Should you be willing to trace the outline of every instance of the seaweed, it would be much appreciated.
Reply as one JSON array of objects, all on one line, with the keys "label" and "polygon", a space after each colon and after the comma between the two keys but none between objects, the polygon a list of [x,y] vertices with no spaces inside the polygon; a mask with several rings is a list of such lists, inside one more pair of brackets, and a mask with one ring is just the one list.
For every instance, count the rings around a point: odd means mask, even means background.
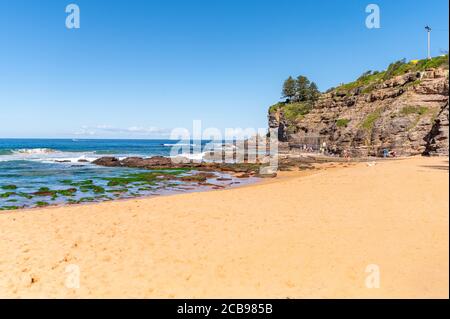
[{"label": "seaweed", "polygon": [[17,188],[17,186],[15,185],[7,185],[0,187],[1,189],[6,190],[16,190]]},{"label": "seaweed", "polygon": [[108,190],[105,192],[112,193],[124,193],[128,192],[128,189],[114,189],[112,190]]},{"label": "seaweed", "polygon": [[42,187],[36,192],[32,194],[36,196],[47,197],[52,197],[52,200],[54,200],[59,196],[57,195],[68,196],[72,196],[77,192],[77,188],[72,188],[60,190],[52,190],[47,187]]},{"label": "seaweed", "polygon": [[177,178],[178,175],[185,173],[191,169],[172,169],[170,170],[155,170],[150,172],[129,174],[122,177],[118,177],[104,178],[105,181],[108,181],[108,186],[124,186],[135,183],[139,183],[141,185],[155,185],[157,181],[164,180],[169,180]]},{"label": "seaweed", "polygon": [[153,189],[150,187],[141,187],[137,189],[139,190],[137,191],[149,191]]},{"label": "seaweed", "polygon": [[41,197],[52,197],[57,196],[56,193],[56,192],[57,191],[51,190],[47,187],[41,187],[38,191],[33,193],[33,195]]},{"label": "seaweed", "polygon": [[180,177],[179,180],[186,182],[196,182],[201,183],[199,182],[204,182],[207,180],[207,176],[201,174],[198,174],[194,175],[189,175]]},{"label": "seaweed", "polygon": [[60,195],[65,196],[74,196],[74,195],[77,191],[77,189],[75,188],[70,188],[68,189],[63,190],[59,190],[56,192]]},{"label": "seaweed", "polygon": [[0,194],[0,198],[10,198],[8,197],[13,196],[17,194],[14,192],[5,192],[7,193]]},{"label": "seaweed", "polygon": [[93,184],[93,180],[83,180],[85,181],[73,182],[69,185],[74,186],[84,186],[91,185]]},{"label": "seaweed", "polygon": [[38,201],[37,203],[36,201],[36,206],[39,207],[45,207],[50,205],[49,203],[42,201]]},{"label": "seaweed", "polygon": [[22,197],[28,199],[32,199],[33,197],[33,195],[27,193],[19,192],[20,193],[16,193],[16,196]]},{"label": "seaweed", "polygon": [[84,185],[80,186],[80,191],[85,193],[91,191],[95,193],[96,194],[104,193],[105,191],[105,189],[103,187],[95,185],[91,184],[93,185]]},{"label": "seaweed", "polygon": [[2,206],[4,207],[0,207],[0,211],[3,210],[3,211],[8,210],[16,210],[20,208],[21,207],[15,206]]}]

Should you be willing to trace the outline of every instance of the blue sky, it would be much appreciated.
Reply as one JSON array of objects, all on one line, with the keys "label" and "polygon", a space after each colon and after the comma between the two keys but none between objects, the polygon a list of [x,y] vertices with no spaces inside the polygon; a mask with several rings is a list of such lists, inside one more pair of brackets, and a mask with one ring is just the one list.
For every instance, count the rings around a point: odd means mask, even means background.
[{"label": "blue sky", "polygon": [[[448,48],[448,0],[393,0],[375,1],[345,0],[299,1],[289,0],[193,0],[189,1],[89,0],[0,0],[0,137],[67,137],[150,138],[163,137],[172,127],[192,127],[192,120],[203,120],[203,127],[228,128],[267,127],[267,106],[279,101],[282,81],[289,76],[305,75],[316,82],[321,90],[352,80],[365,71],[385,68],[390,62],[403,58],[424,58],[426,54],[426,34],[423,27],[429,23],[434,29],[432,36],[432,55],[438,55]],[[69,30],[65,27],[65,6],[71,3],[79,4],[81,14],[81,29]],[[381,29],[367,29],[365,8],[370,3],[379,4],[381,11]]]}]

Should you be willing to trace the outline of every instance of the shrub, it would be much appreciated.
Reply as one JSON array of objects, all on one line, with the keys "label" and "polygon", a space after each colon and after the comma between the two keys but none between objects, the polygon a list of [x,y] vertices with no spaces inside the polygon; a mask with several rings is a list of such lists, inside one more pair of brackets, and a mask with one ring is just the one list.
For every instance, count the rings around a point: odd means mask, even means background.
[{"label": "shrub", "polygon": [[308,102],[296,102],[298,103],[294,103],[286,104],[283,109],[285,117],[287,120],[292,122],[303,117],[305,115],[309,113],[312,109],[312,104]]},{"label": "shrub", "polygon": [[441,67],[448,68],[449,64],[448,58],[448,54],[443,56],[436,57],[429,60],[427,59],[419,61],[416,66],[417,71],[423,71],[429,68],[437,68]]},{"label": "shrub", "polygon": [[286,103],[280,102],[278,103],[277,103],[269,107],[269,113],[273,113],[277,111],[279,109],[283,107]]},{"label": "shrub", "polygon": [[428,108],[421,106],[406,106],[399,112],[403,115],[407,115],[414,114],[423,115],[428,112]]},{"label": "shrub", "polygon": [[336,126],[339,127],[347,127],[348,123],[349,125],[350,120],[348,119],[338,119],[336,122]]},{"label": "shrub", "polygon": [[385,72],[374,72],[370,73],[366,72],[356,80],[356,81],[341,85],[337,89],[342,92],[347,92],[353,89],[373,86],[377,83],[382,82]]},{"label": "shrub", "polygon": [[[335,89],[332,89],[343,93],[348,93],[350,90],[358,88],[363,88],[362,93],[370,93],[376,84],[390,79],[396,76],[402,75],[411,72],[420,72],[430,68],[437,68],[442,67],[448,69],[449,65],[448,59],[448,55],[433,58],[429,60],[427,59],[420,60],[416,63],[410,62],[406,63],[405,59],[394,62],[390,64],[386,71],[379,72],[377,71],[368,71],[364,73],[355,81],[341,85]],[[421,82],[417,82],[413,85],[420,83]]]},{"label": "shrub", "polygon": [[372,113],[368,115],[362,123],[361,125],[362,127],[363,128],[367,130],[372,130],[373,127],[375,123],[379,118],[381,115],[381,110],[377,110]]},{"label": "shrub", "polygon": [[410,68],[410,66],[413,66],[413,64],[407,64],[405,59],[401,59],[403,60],[400,60],[390,64],[383,77],[383,80],[387,80],[395,76],[406,73]]}]

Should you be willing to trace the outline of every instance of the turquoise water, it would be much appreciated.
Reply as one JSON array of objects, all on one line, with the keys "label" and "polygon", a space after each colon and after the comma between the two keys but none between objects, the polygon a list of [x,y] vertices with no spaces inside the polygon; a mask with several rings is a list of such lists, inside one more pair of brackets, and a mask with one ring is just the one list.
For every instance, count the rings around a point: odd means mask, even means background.
[{"label": "turquoise water", "polygon": [[[91,202],[96,202],[145,196],[155,196],[190,191],[194,191],[210,189],[210,186],[200,186],[196,183],[182,182],[178,180],[163,179],[145,183],[138,181],[124,185],[113,185],[111,178],[127,178],[152,171],[126,168],[110,168],[97,166],[89,163],[97,158],[107,155],[119,157],[136,156],[169,156],[171,147],[178,141],[164,140],[42,140],[0,139],[0,210],[12,210],[22,208],[31,208],[51,205],[76,204]],[[206,181],[215,185],[228,186],[238,185],[249,181],[237,180],[231,176],[217,173],[217,177],[230,178],[227,182],[220,182],[213,178]],[[182,176],[197,173],[193,171],[169,171],[160,174],[176,174]]]}]

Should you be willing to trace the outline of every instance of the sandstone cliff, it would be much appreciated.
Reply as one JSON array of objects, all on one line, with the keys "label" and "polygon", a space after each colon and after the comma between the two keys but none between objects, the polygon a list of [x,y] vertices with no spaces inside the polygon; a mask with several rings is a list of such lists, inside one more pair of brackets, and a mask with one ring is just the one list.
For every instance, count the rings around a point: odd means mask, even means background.
[{"label": "sandstone cliff", "polygon": [[285,104],[279,103],[269,109],[269,127],[279,129],[279,139],[282,145],[291,150],[306,145],[325,145],[329,153],[342,154],[346,149],[354,156],[380,156],[384,148],[406,156],[422,154],[427,155],[448,155],[449,121],[449,80],[448,62],[436,68],[429,68],[420,71],[408,70],[403,74],[386,80],[378,76],[372,76],[378,81],[360,86],[354,86],[344,91],[345,86],[323,93],[310,111],[297,117],[286,116]]}]

